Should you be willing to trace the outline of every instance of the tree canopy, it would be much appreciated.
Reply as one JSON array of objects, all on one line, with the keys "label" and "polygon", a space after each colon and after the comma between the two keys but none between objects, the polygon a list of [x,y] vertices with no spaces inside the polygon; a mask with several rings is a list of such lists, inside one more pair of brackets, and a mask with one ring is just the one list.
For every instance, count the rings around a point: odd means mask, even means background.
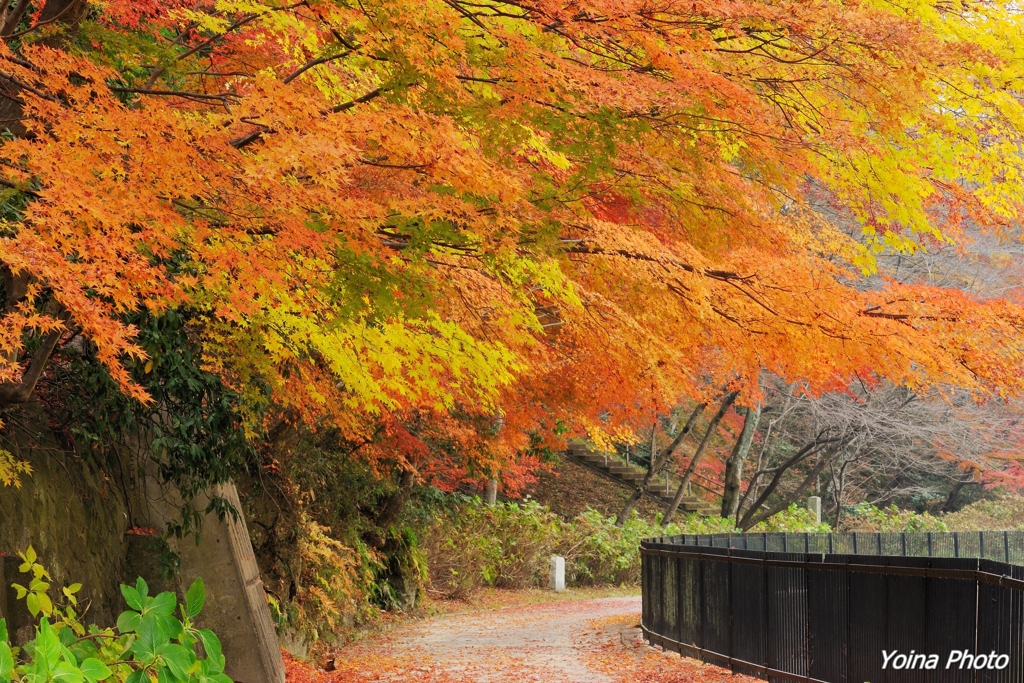
[{"label": "tree canopy", "polygon": [[122,391],[144,403],[153,399],[131,373],[161,362],[141,346],[133,315],[185,309],[205,367],[238,395],[238,412],[253,435],[280,421],[339,429],[371,458],[397,453],[425,472],[448,466],[423,444],[422,415],[481,472],[512,471],[531,434],[548,444],[566,429],[601,440],[687,399],[712,400],[725,389],[740,391],[739,405],[757,404],[762,370],[818,393],[882,379],[915,390],[948,387],[982,400],[1024,391],[1024,309],[1015,290],[983,295],[948,284],[892,277],[878,257],[947,248],[968,259],[974,235],[1017,240],[1023,195],[1022,18],[1011,1],[764,0],[680,3],[667,0],[466,1],[184,0],[169,2],[49,0],[4,3],[0,70],[8,135],[0,146],[4,193],[0,242],[6,301],[0,325],[0,386],[5,403],[28,400],[54,348],[85,338]]}]

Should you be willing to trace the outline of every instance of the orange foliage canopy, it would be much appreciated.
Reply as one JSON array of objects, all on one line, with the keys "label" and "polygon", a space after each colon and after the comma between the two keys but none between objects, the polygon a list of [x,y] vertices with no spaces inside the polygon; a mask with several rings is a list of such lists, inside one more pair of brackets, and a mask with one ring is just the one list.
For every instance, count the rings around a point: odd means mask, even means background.
[{"label": "orange foliage canopy", "polygon": [[[247,398],[311,423],[329,421],[356,435],[408,414],[467,415],[483,427],[451,432],[485,471],[505,469],[530,429],[563,421],[574,428],[609,434],[635,416],[732,387],[754,402],[762,368],[823,391],[861,375],[923,387],[949,384],[985,397],[1024,390],[1021,302],[876,277],[873,254],[954,243],[969,251],[964,225],[1011,237],[1024,199],[1019,76],[1023,28],[1008,2],[755,0],[678,3],[658,0],[497,1],[190,0],[168,4],[108,0],[73,25],[50,22],[0,48],[1,75],[20,107],[25,134],[0,144],[1,182],[26,208],[3,220],[0,257],[11,278],[30,275],[24,297],[7,308],[0,324],[0,378],[12,386],[27,380],[27,340],[57,330],[79,330],[96,344],[103,362],[125,390],[146,401],[124,369],[144,356],[123,316],[131,310],[188,307],[200,313],[206,362]],[[828,220],[825,203],[842,208],[848,225]]]}]

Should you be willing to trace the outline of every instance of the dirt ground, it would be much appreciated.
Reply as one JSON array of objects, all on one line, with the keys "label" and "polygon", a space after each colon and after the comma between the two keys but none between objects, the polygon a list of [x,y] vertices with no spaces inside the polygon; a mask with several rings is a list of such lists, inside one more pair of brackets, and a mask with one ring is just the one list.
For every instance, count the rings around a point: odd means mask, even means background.
[{"label": "dirt ground", "polygon": [[428,683],[608,683],[644,682],[657,683],[744,683],[755,679],[732,675],[729,671],[647,646],[640,637],[639,623],[640,597],[626,596],[527,604],[489,610],[447,615],[405,624],[386,634],[336,651],[319,668],[288,658],[288,683],[319,683],[417,681]]}]

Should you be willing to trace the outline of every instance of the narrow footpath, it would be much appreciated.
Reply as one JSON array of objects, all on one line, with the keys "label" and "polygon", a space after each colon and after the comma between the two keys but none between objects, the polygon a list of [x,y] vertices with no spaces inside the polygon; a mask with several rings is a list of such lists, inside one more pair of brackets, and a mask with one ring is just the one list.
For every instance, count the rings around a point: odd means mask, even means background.
[{"label": "narrow footpath", "polygon": [[416,681],[427,683],[644,683],[743,683],[756,680],[731,675],[729,671],[647,646],[640,636],[639,627],[640,597],[619,597],[551,602],[445,616],[407,624],[386,635],[339,651],[330,671],[319,671],[293,660],[289,661],[289,683],[326,683]]}]

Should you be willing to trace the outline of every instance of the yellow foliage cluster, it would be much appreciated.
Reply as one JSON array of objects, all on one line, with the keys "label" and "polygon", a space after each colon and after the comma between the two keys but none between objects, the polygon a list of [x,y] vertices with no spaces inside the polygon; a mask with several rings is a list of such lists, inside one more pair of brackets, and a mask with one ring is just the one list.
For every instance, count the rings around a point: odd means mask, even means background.
[{"label": "yellow foliage cluster", "polygon": [[0,484],[17,488],[21,488],[20,474],[30,475],[32,471],[31,467],[28,462],[16,460],[10,452],[6,450],[0,449]]}]

